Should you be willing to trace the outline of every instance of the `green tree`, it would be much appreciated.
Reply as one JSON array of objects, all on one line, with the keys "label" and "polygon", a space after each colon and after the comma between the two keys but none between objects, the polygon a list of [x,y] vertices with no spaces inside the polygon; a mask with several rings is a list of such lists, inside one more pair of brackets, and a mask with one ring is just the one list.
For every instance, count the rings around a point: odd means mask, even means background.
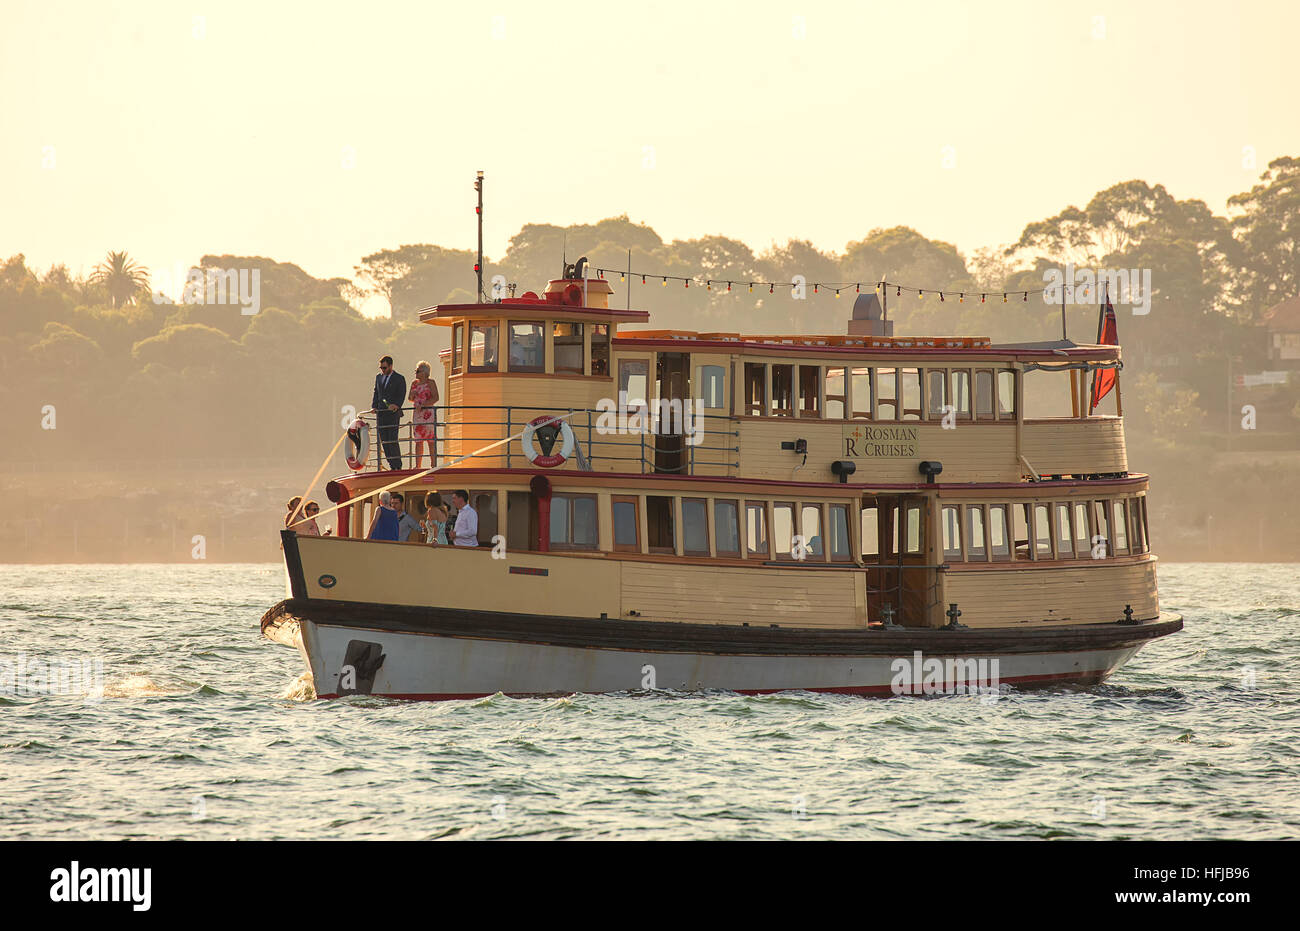
[{"label": "green tree", "polygon": [[1261,183],[1229,199],[1229,206],[1241,212],[1232,221],[1232,231],[1243,248],[1244,258],[1240,284],[1240,296],[1252,317],[1288,298],[1300,293],[1300,158],[1282,157],[1272,161],[1261,177]]}]

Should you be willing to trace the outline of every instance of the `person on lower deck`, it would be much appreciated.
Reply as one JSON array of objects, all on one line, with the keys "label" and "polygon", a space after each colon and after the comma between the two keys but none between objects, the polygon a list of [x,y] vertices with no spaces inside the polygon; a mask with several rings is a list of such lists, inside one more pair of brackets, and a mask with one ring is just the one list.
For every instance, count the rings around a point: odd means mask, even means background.
[{"label": "person on lower deck", "polygon": [[428,492],[425,499],[425,542],[431,545],[448,545],[447,526],[449,516],[447,507],[438,492]]},{"label": "person on lower deck", "polygon": [[413,539],[412,534],[418,539],[422,531],[419,522],[410,513],[405,510],[405,504],[404,495],[394,491],[390,496],[391,502],[398,518],[398,524],[397,539],[401,542],[407,542]]},{"label": "person on lower deck", "polygon": [[379,495],[379,505],[371,522],[367,535],[368,540],[398,541],[399,519],[396,510],[391,507],[391,494],[386,491]]},{"label": "person on lower deck", "polygon": [[478,517],[474,508],[470,504],[467,490],[458,490],[453,493],[453,502],[457,510],[454,531],[454,544],[458,546],[471,547],[478,547]]}]

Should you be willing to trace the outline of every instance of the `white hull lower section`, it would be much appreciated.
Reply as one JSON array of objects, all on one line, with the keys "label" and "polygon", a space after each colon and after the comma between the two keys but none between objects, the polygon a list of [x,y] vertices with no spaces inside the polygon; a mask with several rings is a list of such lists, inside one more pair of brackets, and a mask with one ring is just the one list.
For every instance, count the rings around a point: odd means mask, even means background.
[{"label": "white hull lower section", "polygon": [[751,693],[803,690],[869,695],[959,693],[1003,685],[1031,687],[1059,684],[1097,684],[1140,650],[1141,643],[1089,650],[966,654],[910,651],[892,655],[779,655],[666,652],[565,646],[348,627],[300,620],[300,646],[322,698],[358,693],[413,699],[459,699],[502,693],[521,696],[634,691],[653,688],[683,690],[715,689]]}]

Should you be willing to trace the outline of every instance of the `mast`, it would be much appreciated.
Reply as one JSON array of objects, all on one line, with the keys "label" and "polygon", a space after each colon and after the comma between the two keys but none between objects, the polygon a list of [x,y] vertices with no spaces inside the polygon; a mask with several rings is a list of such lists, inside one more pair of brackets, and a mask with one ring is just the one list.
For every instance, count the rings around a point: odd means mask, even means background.
[{"label": "mast", "polygon": [[480,303],[486,303],[486,298],[483,287],[483,184],[484,172],[480,170],[477,174],[475,182],[475,189],[477,193],[477,235],[478,239],[477,254],[477,260],[474,267],[477,277],[478,299]]}]

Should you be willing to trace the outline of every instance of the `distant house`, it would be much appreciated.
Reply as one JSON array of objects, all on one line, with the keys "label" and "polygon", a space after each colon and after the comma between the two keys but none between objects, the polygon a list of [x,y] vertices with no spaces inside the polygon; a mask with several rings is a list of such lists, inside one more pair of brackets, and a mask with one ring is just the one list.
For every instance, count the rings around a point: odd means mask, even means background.
[{"label": "distant house", "polygon": [[1261,321],[1268,334],[1268,356],[1270,363],[1282,363],[1282,368],[1300,368],[1300,296],[1296,296],[1282,302],[1267,310],[1264,314]]}]

